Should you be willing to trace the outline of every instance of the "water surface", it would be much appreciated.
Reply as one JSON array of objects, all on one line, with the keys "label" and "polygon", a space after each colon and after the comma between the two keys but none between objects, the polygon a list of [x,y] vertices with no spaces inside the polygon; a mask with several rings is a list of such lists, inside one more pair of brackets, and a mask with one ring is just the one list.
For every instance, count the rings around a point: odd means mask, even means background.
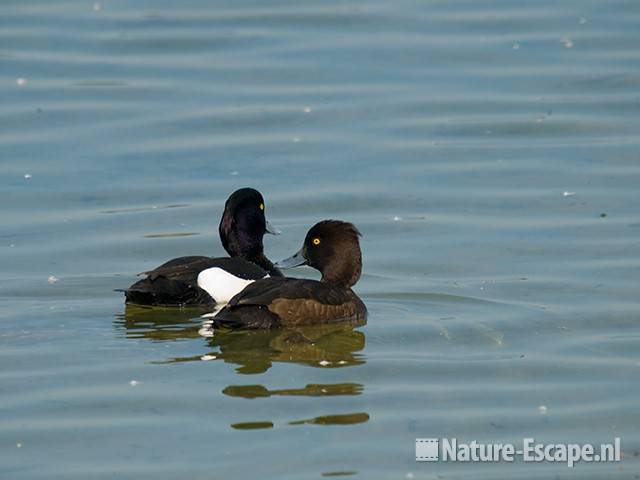
[{"label": "water surface", "polygon": [[[4,0],[0,6],[0,301],[0,477],[5,478],[272,478],[455,479],[637,478],[640,473],[639,353],[640,195],[640,3],[627,1],[349,2],[68,1]],[[223,255],[216,228],[227,195],[245,185],[264,192],[268,217],[284,234],[265,239],[268,255],[275,260],[296,252],[309,226],[326,217],[352,221],[363,231],[364,274],[356,289],[370,309],[365,327],[327,327],[200,336],[199,311],[154,310],[126,307],[116,290],[134,282],[136,274],[177,255]],[[455,437],[463,441],[518,442],[527,435],[544,442],[602,443],[621,436],[624,459],[620,464],[487,464],[415,463],[415,437]],[[301,269],[293,274],[317,279],[314,271]]]}]

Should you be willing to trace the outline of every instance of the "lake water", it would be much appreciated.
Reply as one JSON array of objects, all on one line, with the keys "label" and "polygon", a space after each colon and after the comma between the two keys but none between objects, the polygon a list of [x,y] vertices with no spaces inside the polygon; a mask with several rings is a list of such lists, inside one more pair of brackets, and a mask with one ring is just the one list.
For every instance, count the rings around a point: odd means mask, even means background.
[{"label": "lake water", "polygon": [[[144,0],[63,1],[4,0],[0,5],[0,457],[1,479],[213,478],[314,479],[331,476],[368,479],[637,479],[640,474],[640,289],[640,1],[309,1],[241,2]],[[311,224],[328,217],[353,221],[363,232],[364,274],[356,289],[370,309],[365,327],[199,335],[199,311],[127,309],[117,289],[133,283],[136,274],[175,256],[193,254],[224,255],[216,232],[224,201],[236,187],[257,187],[266,197],[268,217],[284,234],[266,239],[267,254],[276,261],[295,252]],[[623,460],[618,463],[579,464],[573,469],[558,463],[415,463],[414,441],[417,436],[516,444],[528,436],[542,442],[603,443],[621,437]],[[290,274],[318,278],[308,268]]]}]

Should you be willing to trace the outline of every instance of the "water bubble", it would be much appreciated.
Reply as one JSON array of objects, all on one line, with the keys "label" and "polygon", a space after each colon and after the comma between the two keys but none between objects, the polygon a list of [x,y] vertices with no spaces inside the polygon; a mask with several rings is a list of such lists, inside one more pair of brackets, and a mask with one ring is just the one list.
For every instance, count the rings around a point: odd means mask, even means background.
[{"label": "water bubble", "polygon": [[59,280],[60,279],[53,275],[50,275],[47,280],[49,284],[54,284],[58,282]]},{"label": "water bubble", "polygon": [[402,221],[403,219],[402,217],[398,216],[394,216],[393,219],[393,221]]},{"label": "water bubble", "polygon": [[582,25],[586,24],[587,22],[587,21],[586,17],[582,16],[579,19],[579,24]]},{"label": "water bubble", "polygon": [[130,386],[134,387],[138,385],[139,383],[139,381],[135,380],[131,380],[129,383]]},{"label": "water bubble", "polygon": [[18,442],[17,444],[16,442],[16,447],[18,448],[22,448],[22,443]]},{"label": "water bubble", "polygon": [[237,171],[231,171],[230,174],[231,176],[235,176],[239,175],[239,172]]},{"label": "water bubble", "polygon": [[24,179],[28,180],[32,178],[32,175],[28,173],[27,173],[25,174],[24,175]]},{"label": "water bubble", "polygon": [[300,138],[299,137],[295,137],[291,140],[295,143],[296,143],[300,142]]},{"label": "water bubble", "polygon": [[575,196],[576,194],[575,192],[565,191],[564,190],[563,195],[564,197],[568,197]]},{"label": "water bubble", "polygon": [[311,107],[307,107],[309,106],[305,107],[304,106],[303,112],[306,113],[310,113],[312,111]]},{"label": "water bubble", "polygon": [[513,42],[512,49],[515,50],[519,50],[520,48],[520,44],[516,42],[514,44]]},{"label": "water bubble", "polygon": [[21,77],[16,80],[17,85],[19,86],[23,86],[27,84],[27,80],[26,79]]},{"label": "water bubble", "polygon": [[541,405],[538,407],[538,411],[540,415],[546,415],[548,411],[548,410],[547,406],[543,405]]},{"label": "water bubble", "polygon": [[97,2],[93,4],[93,10],[96,11],[100,11],[102,7],[100,3],[98,2]]}]

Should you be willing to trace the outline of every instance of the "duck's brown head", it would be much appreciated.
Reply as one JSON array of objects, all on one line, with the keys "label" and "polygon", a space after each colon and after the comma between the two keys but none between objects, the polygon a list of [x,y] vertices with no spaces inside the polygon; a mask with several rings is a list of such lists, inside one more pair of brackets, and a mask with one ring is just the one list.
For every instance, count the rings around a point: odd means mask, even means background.
[{"label": "duck's brown head", "polygon": [[337,220],[323,220],[315,225],[308,231],[301,249],[293,256],[281,261],[275,265],[281,268],[289,268],[301,265],[308,265],[320,271],[322,275],[322,281],[347,288],[356,284],[360,277],[362,269],[362,257],[359,242],[360,233],[353,224]]}]

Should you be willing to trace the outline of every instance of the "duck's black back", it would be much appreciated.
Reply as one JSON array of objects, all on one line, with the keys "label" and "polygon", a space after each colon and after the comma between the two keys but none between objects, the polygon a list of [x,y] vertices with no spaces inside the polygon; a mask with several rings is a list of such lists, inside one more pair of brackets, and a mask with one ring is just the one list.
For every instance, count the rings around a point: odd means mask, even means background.
[{"label": "duck's black back", "polygon": [[199,287],[197,281],[199,273],[209,268],[217,267],[225,270],[235,276],[245,280],[255,280],[263,278],[268,273],[253,263],[243,259],[226,257],[214,258],[203,256],[186,256],[170,260],[153,270],[145,272],[146,277],[135,283],[125,291],[126,303],[145,305],[184,306],[188,305],[207,306],[215,305],[215,300],[205,291]]}]

